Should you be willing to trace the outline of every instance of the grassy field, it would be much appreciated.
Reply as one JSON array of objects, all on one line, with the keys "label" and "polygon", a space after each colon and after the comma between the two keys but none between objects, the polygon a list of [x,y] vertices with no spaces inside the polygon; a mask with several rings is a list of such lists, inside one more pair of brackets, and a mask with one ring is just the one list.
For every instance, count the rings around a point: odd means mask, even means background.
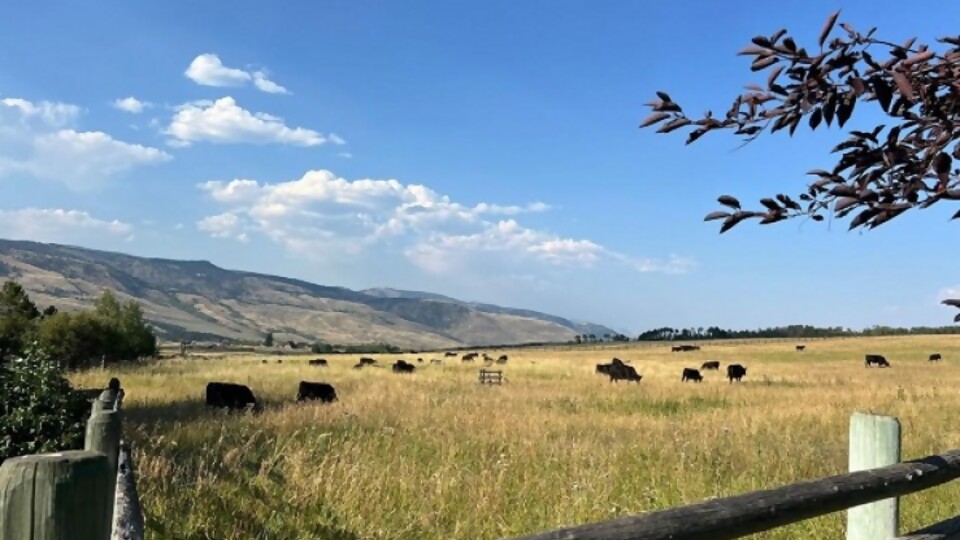
[{"label": "grassy field", "polygon": [[[108,373],[94,371],[74,375],[74,381],[86,386],[99,385],[116,373],[127,392],[125,430],[132,440],[150,539],[492,539],[648,511],[846,472],[848,418],[854,410],[898,416],[902,424],[905,460],[960,447],[955,415],[960,408],[960,337],[926,337],[808,340],[806,353],[794,352],[794,341],[706,342],[701,352],[671,353],[665,344],[596,349],[511,351],[503,387],[481,387],[476,381],[478,367],[447,359],[444,366],[419,366],[413,375],[398,375],[385,368],[351,369],[359,357],[328,355],[330,368],[308,367],[306,356],[261,364],[262,356],[174,360]],[[902,499],[903,531],[957,514],[960,483],[953,483]],[[203,407],[203,387],[212,380],[247,383],[267,407],[261,415],[225,414]],[[842,513],[783,528],[756,538],[839,538],[843,529]],[[704,383],[680,383],[681,370],[713,359],[747,365],[748,373],[742,384],[729,384],[719,372],[707,372]],[[333,405],[297,405],[293,399],[300,379],[334,383],[341,400]],[[616,356],[631,362],[643,376],[641,384],[613,383],[594,373],[594,365]],[[885,354],[891,369],[863,368],[863,353]],[[932,351],[944,354],[939,365],[925,360]],[[375,356],[382,364],[401,356]]]}]

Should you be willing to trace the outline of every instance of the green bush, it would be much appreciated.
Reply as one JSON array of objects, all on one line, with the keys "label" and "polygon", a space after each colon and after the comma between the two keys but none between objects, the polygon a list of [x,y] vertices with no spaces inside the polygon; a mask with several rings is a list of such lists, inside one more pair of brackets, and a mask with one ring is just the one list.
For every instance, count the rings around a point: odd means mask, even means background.
[{"label": "green bush", "polygon": [[83,448],[85,423],[90,411],[90,402],[74,392],[69,382],[64,377],[61,368],[43,352],[27,350],[25,359],[0,365],[0,462],[15,456]]}]

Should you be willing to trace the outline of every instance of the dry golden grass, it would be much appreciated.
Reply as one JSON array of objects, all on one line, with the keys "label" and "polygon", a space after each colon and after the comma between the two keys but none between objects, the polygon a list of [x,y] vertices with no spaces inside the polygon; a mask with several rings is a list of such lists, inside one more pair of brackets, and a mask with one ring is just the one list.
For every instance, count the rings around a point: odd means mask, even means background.
[{"label": "dry golden grass", "polygon": [[[795,353],[793,341],[707,343],[699,353],[671,353],[665,344],[596,349],[511,351],[503,387],[481,387],[476,381],[478,367],[447,358],[443,367],[422,364],[413,375],[398,375],[385,368],[350,369],[359,357],[328,355],[330,368],[308,367],[307,356],[264,364],[255,356],[165,361],[117,372],[127,392],[125,431],[134,444],[139,486],[152,539],[492,539],[653,510],[845,472],[848,420],[854,410],[894,415],[902,421],[905,460],[960,447],[954,416],[960,405],[960,337],[921,337],[807,340],[807,352]],[[902,499],[902,523],[905,531],[957,514],[958,482]],[[203,387],[212,380],[247,383],[267,406],[263,414],[224,414],[202,406]],[[844,526],[841,513],[780,529],[757,538],[838,538]],[[729,384],[720,373],[707,371],[704,383],[680,383],[681,370],[713,359],[747,365],[749,373],[742,384]],[[292,401],[299,380],[332,382],[341,398],[337,404],[298,405]],[[643,376],[641,384],[609,383],[593,367],[615,356],[631,362]],[[892,369],[863,368],[864,353],[886,354]],[[110,374],[94,371],[74,376],[81,385],[102,384]],[[931,352],[941,352],[945,360],[935,365],[926,360]],[[399,356],[373,355],[384,365]]]}]

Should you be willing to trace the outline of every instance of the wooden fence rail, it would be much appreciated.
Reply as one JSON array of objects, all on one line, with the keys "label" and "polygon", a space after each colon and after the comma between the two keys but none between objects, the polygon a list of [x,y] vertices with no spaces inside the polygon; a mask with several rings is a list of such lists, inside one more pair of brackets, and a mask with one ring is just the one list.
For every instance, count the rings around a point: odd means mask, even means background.
[{"label": "wooden fence rail", "polygon": [[0,540],[144,540],[143,518],[136,489],[129,444],[122,441],[121,405],[123,394],[114,378],[110,387],[92,402],[83,449],[9,458],[0,465]]},{"label": "wooden fence rail", "polygon": [[[896,498],[940,485],[960,477],[960,449],[903,463],[897,463],[735,496],[717,499],[645,514],[579,526],[569,527],[513,539],[525,540],[725,540],[738,538],[839,511],[853,509],[848,515],[847,538],[861,540],[894,540],[898,520]],[[855,413],[851,420],[851,468],[887,459],[899,461],[900,445],[899,423],[895,419]],[[899,538],[906,540],[960,539],[960,518],[955,518]]]}]

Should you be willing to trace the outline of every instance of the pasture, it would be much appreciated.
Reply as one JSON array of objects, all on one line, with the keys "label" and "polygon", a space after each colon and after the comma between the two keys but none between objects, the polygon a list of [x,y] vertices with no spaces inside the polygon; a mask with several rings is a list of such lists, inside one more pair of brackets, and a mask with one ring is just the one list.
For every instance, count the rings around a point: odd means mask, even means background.
[{"label": "pasture", "polygon": [[[674,353],[666,343],[527,350],[477,350],[509,356],[503,386],[480,385],[476,379],[483,362],[469,363],[429,352],[413,374],[394,374],[388,366],[398,357],[416,363],[417,355],[372,355],[382,367],[352,368],[360,355],[326,355],[329,367],[308,366],[311,357],[244,355],[209,360],[199,356],[113,370],[76,373],[71,379],[82,386],[103,385],[111,375],[119,376],[126,391],[125,431],[132,443],[150,539],[494,539],[658,509],[846,472],[848,416],[856,410],[900,417],[905,460],[960,447],[960,336],[914,336],[910,337],[788,341],[705,342],[700,351]],[[957,514],[960,484],[951,483],[901,500],[903,531]],[[227,413],[203,406],[203,390],[208,380],[247,384],[265,406],[261,414]],[[842,513],[783,528],[756,538],[839,538],[843,529]],[[294,402],[299,380],[332,382],[340,399],[332,404]],[[594,372],[595,365],[615,357],[629,362],[644,377],[640,383],[616,382]],[[704,382],[680,382],[683,367],[698,368],[706,360],[720,360],[720,371],[703,371]],[[729,363],[744,364],[749,370],[742,383],[727,383],[724,370]],[[863,367],[866,353],[884,354],[892,368]],[[942,362],[927,362],[931,353],[942,353]],[[431,358],[443,358],[443,366],[429,365]],[[793,349],[798,342],[808,345],[803,353]]]}]

